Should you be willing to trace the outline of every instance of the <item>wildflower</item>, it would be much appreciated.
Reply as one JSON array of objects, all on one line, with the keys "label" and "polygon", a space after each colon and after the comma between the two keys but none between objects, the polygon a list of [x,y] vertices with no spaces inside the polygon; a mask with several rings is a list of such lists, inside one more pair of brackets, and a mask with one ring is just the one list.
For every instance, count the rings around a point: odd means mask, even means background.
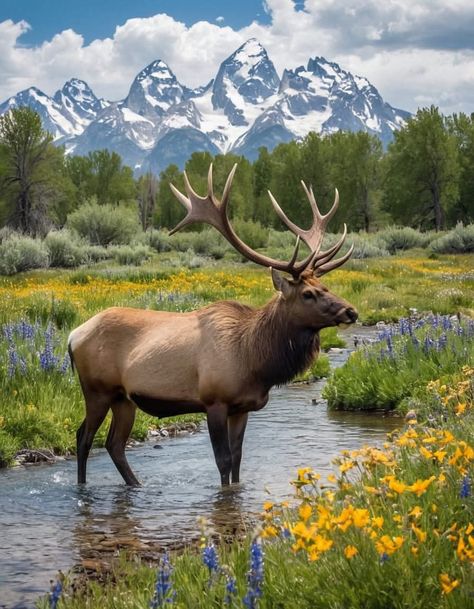
[{"label": "wildflower", "polygon": [[403,537],[400,536],[396,537],[391,537],[387,535],[384,535],[375,543],[377,551],[382,555],[385,554],[390,555],[397,551],[402,545],[404,541]]},{"label": "wildflower", "polygon": [[361,528],[367,525],[369,521],[370,516],[369,515],[369,511],[366,509],[355,509],[353,515],[353,523],[355,527],[360,528]]},{"label": "wildflower", "polygon": [[422,510],[420,506],[416,506],[407,514],[411,516],[412,516],[416,519],[421,515],[423,510]]},{"label": "wildflower", "polygon": [[435,476],[433,476],[428,479],[422,480],[418,479],[416,482],[411,485],[407,487],[409,491],[415,493],[418,497],[425,493],[428,487],[433,481],[435,478]]},{"label": "wildflower", "polygon": [[470,484],[470,480],[468,476],[466,474],[463,479],[461,484],[460,497],[464,499],[469,497],[471,494]]},{"label": "wildflower", "polygon": [[237,592],[236,579],[232,577],[229,576],[227,579],[225,591],[224,604],[227,606],[231,606],[233,597],[234,597]]},{"label": "wildflower", "polygon": [[311,515],[312,511],[311,507],[309,504],[305,503],[306,504],[301,505],[299,509],[299,514],[301,518],[303,521],[307,521]]},{"label": "wildflower", "polygon": [[443,594],[448,594],[452,592],[455,588],[459,586],[460,582],[456,579],[451,580],[448,574],[444,573],[439,575],[439,578]]},{"label": "wildflower", "polygon": [[172,585],[170,581],[172,570],[167,553],[161,558],[156,580],[154,596],[150,604],[150,609],[157,609],[163,607],[164,603],[171,603],[173,599]]},{"label": "wildflower", "polygon": [[63,575],[61,571],[60,571],[55,583],[52,579],[51,586],[49,598],[49,603],[50,609],[56,609],[57,605],[62,593],[62,583]]},{"label": "wildflower", "polygon": [[243,601],[245,606],[249,609],[256,609],[258,600],[262,595],[262,591],[261,586],[263,582],[264,572],[264,556],[261,544],[257,540],[253,540],[250,550],[251,559],[250,562],[250,569],[247,575],[248,589]]},{"label": "wildflower", "polygon": [[357,548],[356,547],[352,545],[347,545],[344,550],[344,554],[346,558],[350,559],[355,556],[358,552]]},{"label": "wildflower", "polygon": [[418,541],[422,543],[426,541],[427,535],[427,533],[421,529],[415,526],[415,524],[412,524],[411,527],[416,536],[418,540]]},{"label": "wildflower", "polygon": [[218,555],[215,547],[213,544],[209,544],[203,549],[202,554],[202,559],[204,564],[209,570],[210,577],[214,573],[212,572],[217,572],[219,568],[219,564]]}]

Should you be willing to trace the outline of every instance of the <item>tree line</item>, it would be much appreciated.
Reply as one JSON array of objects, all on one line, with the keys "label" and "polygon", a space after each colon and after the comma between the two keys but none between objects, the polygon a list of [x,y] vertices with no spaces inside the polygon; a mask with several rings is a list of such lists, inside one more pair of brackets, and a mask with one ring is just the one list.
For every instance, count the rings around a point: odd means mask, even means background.
[{"label": "tree line", "polygon": [[[207,189],[207,170],[212,161],[214,169],[214,191],[219,194],[234,163],[239,163],[231,195],[231,216],[279,228],[281,223],[272,208],[267,190],[271,191],[290,218],[301,226],[309,225],[311,212],[300,181],[312,186],[322,212],[330,208],[336,185],[340,194],[340,207],[331,225],[333,230],[339,230],[345,221],[353,230],[371,231],[394,223],[421,229],[441,230],[460,222],[474,222],[474,115],[458,114],[444,117],[435,106],[422,109],[400,129],[394,133],[394,139],[385,152],[378,138],[363,132],[338,132],[322,137],[312,131],[303,140],[280,144],[272,152],[262,147],[254,163],[233,154],[212,156],[209,152],[194,152],[184,167],[197,193],[204,194]],[[0,226],[7,225],[25,234],[42,235],[54,227],[62,227],[70,213],[86,204],[111,204],[134,209],[144,230],[152,226],[171,228],[183,217],[184,211],[170,191],[169,182],[184,189],[182,170],[171,164],[158,176],[149,173],[136,177],[115,152],[100,150],[81,156],[68,155],[63,148],[54,146],[51,135],[43,129],[39,115],[28,107],[14,109],[0,117]]]}]

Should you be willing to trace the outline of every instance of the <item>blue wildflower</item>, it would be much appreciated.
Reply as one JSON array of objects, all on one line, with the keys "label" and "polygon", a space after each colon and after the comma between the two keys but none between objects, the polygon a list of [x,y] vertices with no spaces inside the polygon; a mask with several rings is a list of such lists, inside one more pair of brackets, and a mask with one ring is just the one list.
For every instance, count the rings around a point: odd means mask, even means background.
[{"label": "blue wildflower", "polygon": [[243,600],[245,606],[249,609],[256,609],[258,600],[262,595],[262,590],[261,586],[263,582],[264,574],[263,568],[264,566],[264,556],[261,544],[257,541],[253,541],[251,546],[250,553],[251,554],[250,567],[247,577],[248,586],[247,593]]},{"label": "blue wildflower", "polygon": [[470,481],[469,476],[465,475],[463,479],[461,484],[460,497],[464,499],[469,497],[471,494]]},{"label": "blue wildflower", "polygon": [[387,553],[383,552],[380,556],[380,563],[383,564],[389,560],[389,555]]},{"label": "blue wildflower", "polygon": [[49,603],[50,609],[56,609],[57,605],[62,593],[62,586],[61,577],[58,577],[56,582],[51,581],[51,589],[49,597]]},{"label": "blue wildflower", "polygon": [[226,585],[224,601],[225,606],[231,606],[233,598],[236,594],[237,592],[236,579],[232,577],[228,577]]},{"label": "blue wildflower", "polygon": [[211,576],[213,572],[217,572],[219,569],[219,561],[217,551],[214,544],[209,544],[203,549],[202,554],[202,559],[204,564],[209,570]]},{"label": "blue wildflower", "polygon": [[172,572],[172,568],[166,553],[161,559],[156,579],[154,596],[150,604],[150,609],[157,609],[164,606],[164,603],[172,603],[173,601],[174,595],[170,578]]}]

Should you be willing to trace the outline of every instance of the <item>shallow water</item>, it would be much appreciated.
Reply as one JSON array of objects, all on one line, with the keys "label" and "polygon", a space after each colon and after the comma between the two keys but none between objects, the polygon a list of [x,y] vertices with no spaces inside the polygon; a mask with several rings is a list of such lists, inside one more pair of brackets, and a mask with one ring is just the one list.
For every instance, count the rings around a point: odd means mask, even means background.
[{"label": "shallow water", "polygon": [[[35,599],[47,590],[49,580],[55,577],[58,570],[103,559],[120,547],[137,549],[144,556],[155,554],[160,547],[181,545],[199,536],[198,518],[204,516],[218,532],[231,536],[251,524],[253,515],[259,512],[265,499],[281,499],[292,492],[289,482],[299,467],[309,466],[320,472],[330,472],[330,459],[341,450],[381,441],[387,432],[400,424],[396,419],[379,415],[328,412],[320,397],[323,381],[309,385],[293,385],[273,390],[268,404],[261,412],[251,414],[245,438],[241,474],[242,484],[222,490],[205,424],[201,432],[146,443],[127,451],[129,462],[144,485],[139,488],[127,489],[105,450],[94,451],[89,461],[87,487],[76,486],[76,464],[74,460],[47,465],[25,467],[0,472],[0,608],[33,607]],[[331,355],[332,365],[340,365],[347,357],[348,349]],[[371,332],[359,328],[354,332],[360,336]],[[352,335],[346,332],[347,343],[352,344]]]}]

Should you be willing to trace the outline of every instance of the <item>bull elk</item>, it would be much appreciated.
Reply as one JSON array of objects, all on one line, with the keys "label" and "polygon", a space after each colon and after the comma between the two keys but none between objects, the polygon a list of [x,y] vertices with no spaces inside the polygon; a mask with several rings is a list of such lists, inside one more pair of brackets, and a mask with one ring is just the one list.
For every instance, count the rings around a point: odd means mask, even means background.
[{"label": "bull elk", "polygon": [[[325,251],[320,251],[325,227],[339,206],[337,189],[333,206],[326,215],[321,215],[312,190],[302,183],[313,212],[312,226],[306,231],[298,227],[288,219],[270,192],[270,197],[276,213],[297,237],[294,253],[288,262],[273,259],[253,250],[238,237],[231,225],[227,213],[230,192],[236,165],[228,175],[221,202],[214,196],[211,165],[209,169],[207,196],[201,197],[195,192],[184,173],[186,196],[171,185],[174,194],[187,210],[187,216],[173,229],[173,233],[194,222],[203,222],[214,226],[241,255],[258,264],[271,268],[273,284],[278,293],[262,308],[254,308],[232,301],[218,302],[192,312],[180,313],[113,307],[99,313],[73,331],[69,338],[69,353],[78,373],[86,405],[86,416],[77,433],[78,483],[85,483],[87,458],[96,432],[110,408],[113,415],[105,446],[127,485],[139,484],[126,459],[125,446],[134,422],[136,408],[159,418],[188,413],[205,413],[214,454],[222,485],[238,482],[244,436],[249,412],[264,408],[270,388],[285,383],[308,367],[319,351],[319,331],[326,327],[356,322],[358,314],[349,303],[333,294],[319,281],[319,277],[343,264],[351,255],[352,248],[341,258],[333,260],[346,238],[346,226],[340,241]],[[301,261],[297,261],[300,238],[309,246],[310,253]]]}]

